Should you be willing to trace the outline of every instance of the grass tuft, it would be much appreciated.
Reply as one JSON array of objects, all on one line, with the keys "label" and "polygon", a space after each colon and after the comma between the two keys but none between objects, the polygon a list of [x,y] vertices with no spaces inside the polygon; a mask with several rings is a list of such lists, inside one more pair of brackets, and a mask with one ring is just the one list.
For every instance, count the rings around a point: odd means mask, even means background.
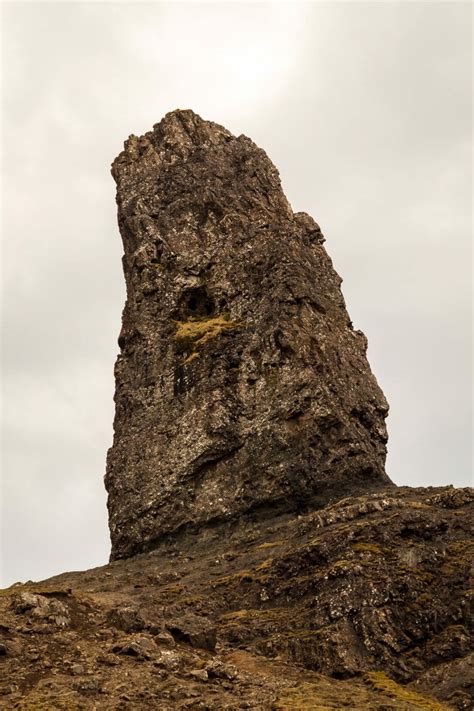
[{"label": "grass tuft", "polygon": [[198,349],[212,339],[218,337],[221,333],[238,328],[243,324],[230,320],[224,315],[220,315],[215,317],[202,319],[191,319],[187,321],[176,321],[176,330],[174,337],[181,349],[189,352],[183,363],[189,364],[198,357]]}]

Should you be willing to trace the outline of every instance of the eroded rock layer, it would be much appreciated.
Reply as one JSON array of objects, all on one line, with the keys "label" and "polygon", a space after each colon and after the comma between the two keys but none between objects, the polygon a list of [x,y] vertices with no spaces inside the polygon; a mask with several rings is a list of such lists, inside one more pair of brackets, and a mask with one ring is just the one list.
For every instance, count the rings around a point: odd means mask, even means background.
[{"label": "eroded rock layer", "polygon": [[111,169],[117,185],[118,220],[125,252],[123,262],[127,291],[116,371],[116,407],[114,444],[109,452],[106,478],[113,558],[125,557],[152,547],[164,535],[186,526],[198,526],[250,512],[297,510],[390,483],[384,471],[387,403],[366,361],[366,337],[351,325],[340,289],[340,281],[324,248],[322,232],[309,215],[293,212],[282,191],[278,173],[266,154],[245,136],[234,137],[227,130],[188,111],[174,111],[141,138],[131,136]]},{"label": "eroded rock layer", "polygon": [[204,528],[199,537],[185,530],[157,545],[156,550],[88,571],[64,574],[40,583],[18,584],[0,593],[0,707],[19,711],[97,709],[176,711],[182,709],[217,711],[244,709],[271,711],[346,709],[354,711],[416,711],[471,710],[474,704],[470,567],[473,553],[472,533],[474,491],[465,489],[391,489],[345,499],[325,508],[298,516],[284,514],[251,523],[241,520]]}]

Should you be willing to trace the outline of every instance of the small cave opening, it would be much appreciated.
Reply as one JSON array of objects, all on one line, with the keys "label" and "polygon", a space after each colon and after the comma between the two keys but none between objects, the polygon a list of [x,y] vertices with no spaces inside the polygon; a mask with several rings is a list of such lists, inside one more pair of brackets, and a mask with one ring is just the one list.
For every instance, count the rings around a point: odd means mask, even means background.
[{"label": "small cave opening", "polygon": [[183,316],[187,318],[207,318],[211,317],[215,314],[216,308],[214,300],[208,293],[205,287],[197,287],[187,291],[183,297],[180,310]]}]

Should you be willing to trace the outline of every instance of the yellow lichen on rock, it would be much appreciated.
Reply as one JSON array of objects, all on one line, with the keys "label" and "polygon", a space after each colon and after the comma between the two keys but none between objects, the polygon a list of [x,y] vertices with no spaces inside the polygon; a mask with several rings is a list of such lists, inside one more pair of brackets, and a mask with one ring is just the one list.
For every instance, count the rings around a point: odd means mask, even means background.
[{"label": "yellow lichen on rock", "polygon": [[[187,321],[176,321],[176,331],[174,335],[175,340],[184,348],[198,348],[225,331],[237,328],[242,324],[229,320],[224,314],[210,318],[202,319],[191,319]],[[187,357],[186,362],[191,362],[193,354]]]}]

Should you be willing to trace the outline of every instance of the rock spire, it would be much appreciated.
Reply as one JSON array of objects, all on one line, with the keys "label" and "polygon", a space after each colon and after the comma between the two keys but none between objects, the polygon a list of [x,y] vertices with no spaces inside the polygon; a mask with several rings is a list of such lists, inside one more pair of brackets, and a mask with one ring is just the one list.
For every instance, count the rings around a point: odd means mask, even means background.
[{"label": "rock spire", "polygon": [[389,407],[366,361],[366,337],[352,327],[340,288],[341,282],[323,245],[324,238],[317,224],[306,213],[294,213],[283,193],[277,170],[263,151],[244,135],[238,137],[186,109],[170,112],[143,137],[130,136],[111,169],[117,185],[118,220],[124,248],[123,265],[127,289],[116,369],[114,441],[108,455],[106,481],[113,559],[127,557],[151,548],[166,535],[244,516],[264,516],[322,506],[343,497],[391,484],[384,470],[387,435],[384,421]]}]

